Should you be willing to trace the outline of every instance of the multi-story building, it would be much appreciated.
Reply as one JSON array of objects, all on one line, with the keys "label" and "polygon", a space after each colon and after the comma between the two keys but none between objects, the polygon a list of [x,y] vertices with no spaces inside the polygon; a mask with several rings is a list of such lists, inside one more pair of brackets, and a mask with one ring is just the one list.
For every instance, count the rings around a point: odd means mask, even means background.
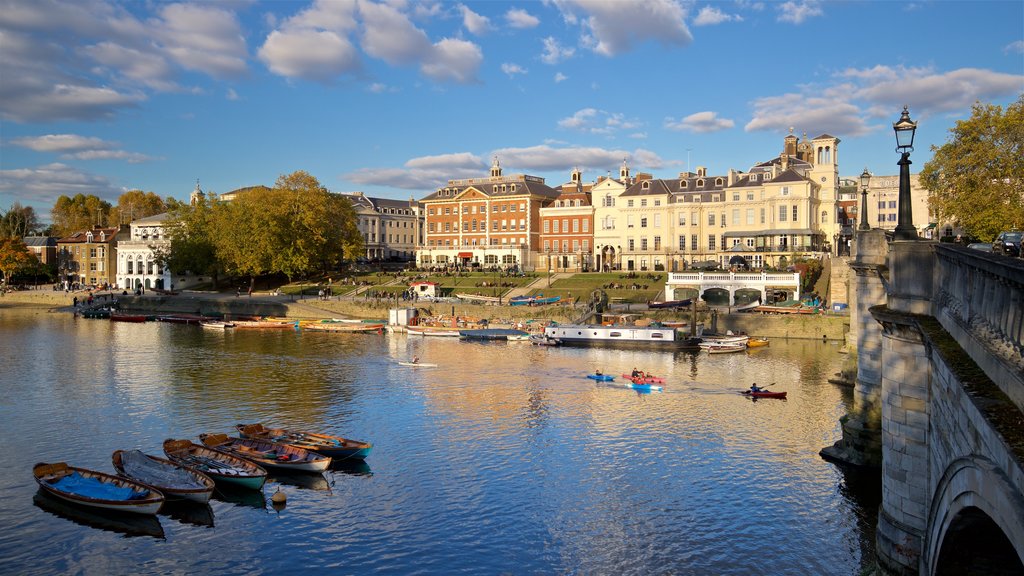
[{"label": "multi-story building", "polygon": [[617,179],[606,176],[599,177],[591,190],[591,196],[594,207],[594,255],[595,269],[599,271],[615,270],[623,267],[622,259],[624,240],[624,224],[616,225],[621,220],[618,205],[619,198],[633,181],[630,175],[630,168],[624,160]]},{"label": "multi-story building", "polygon": [[570,181],[556,188],[559,193],[557,197],[539,210],[541,225],[541,265],[557,272],[567,271],[582,272],[589,271],[593,265],[591,249],[593,245],[594,208],[591,202],[591,190],[594,184],[582,182],[582,173],[578,168],[571,172]]},{"label": "multi-story building", "polygon": [[114,286],[116,279],[116,253],[117,240],[127,237],[127,226],[105,228],[98,225],[89,230],[80,231],[57,241],[58,278],[67,288],[80,287],[105,287]]},{"label": "multi-story building", "polygon": [[42,236],[25,236],[23,240],[31,253],[35,256],[38,261],[45,266],[52,265],[56,266],[57,260],[57,248],[56,239],[52,237]]},{"label": "multi-story building", "polygon": [[[869,182],[868,193],[868,220],[872,228],[879,228],[889,231],[895,231],[898,221],[899,174],[895,175],[873,176]],[[924,238],[932,220],[928,200],[928,191],[920,186],[919,174],[910,174],[910,194],[913,225]]]},{"label": "multi-story building", "polygon": [[422,226],[423,221],[420,204],[411,198],[407,201],[368,197],[361,192],[341,195],[350,201],[356,212],[358,220],[358,228],[364,239],[365,249],[365,258],[369,260],[411,261],[415,260],[416,247],[422,244],[423,239]]},{"label": "multi-story building", "polygon": [[[118,253],[116,283],[119,288],[130,290],[165,289],[175,289],[169,270],[159,264],[157,256],[159,252],[169,252],[171,243],[163,224],[168,215],[164,213],[134,220],[130,224],[129,237],[118,242],[117,249]],[[178,288],[186,287],[179,284]]]},{"label": "multi-story building", "polygon": [[417,250],[417,261],[420,266],[452,266],[517,268],[537,268],[540,245],[540,209],[559,196],[559,192],[546,185],[543,178],[523,174],[504,176],[497,158],[494,158],[489,177],[448,181],[446,185],[420,201],[424,211],[424,241]]}]

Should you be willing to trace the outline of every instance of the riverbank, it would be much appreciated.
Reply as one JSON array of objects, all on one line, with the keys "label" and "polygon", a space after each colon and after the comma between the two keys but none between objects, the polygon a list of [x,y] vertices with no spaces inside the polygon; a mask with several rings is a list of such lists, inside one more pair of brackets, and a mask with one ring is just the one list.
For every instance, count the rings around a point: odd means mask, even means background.
[{"label": "riverbank", "polygon": [[[388,319],[388,310],[396,307],[395,301],[358,298],[340,298],[324,300],[266,293],[238,296],[232,293],[184,292],[173,296],[150,294],[135,296],[93,294],[103,300],[116,298],[120,309],[144,314],[181,313],[221,316],[267,316],[297,318],[325,318]],[[740,332],[763,337],[844,341],[849,330],[849,316],[817,315],[774,316],[742,313],[717,315],[716,322],[702,312],[698,317],[707,330]],[[493,325],[504,325],[527,320],[548,320],[564,323],[575,321],[585,310],[564,304],[539,307],[430,302],[399,302],[397,307],[417,308],[422,316],[455,316],[477,320],[486,319]],[[81,302],[88,296],[87,292],[56,292],[48,289],[11,292],[0,298],[0,309],[7,307],[28,307],[58,311],[70,311],[75,296]],[[639,310],[635,307],[616,311],[659,320],[690,320],[689,312]]]}]

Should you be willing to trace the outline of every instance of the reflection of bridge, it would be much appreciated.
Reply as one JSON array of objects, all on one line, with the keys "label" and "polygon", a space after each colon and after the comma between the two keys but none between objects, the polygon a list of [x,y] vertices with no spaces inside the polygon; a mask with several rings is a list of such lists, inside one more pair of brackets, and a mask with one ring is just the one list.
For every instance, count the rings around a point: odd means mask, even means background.
[{"label": "reflection of bridge", "polygon": [[923,240],[886,242],[882,231],[872,230],[858,234],[853,270],[857,273],[851,328],[857,333],[858,363],[854,410],[842,422],[843,440],[821,451],[826,458],[882,468],[882,499],[877,532],[878,566],[884,574],[949,574],[971,569],[988,574],[1024,574],[1024,292],[1024,261]]},{"label": "reflection of bridge", "polygon": [[727,292],[729,305],[736,305],[735,294],[740,291],[758,292],[761,303],[769,303],[767,289],[780,290],[792,293],[795,300],[799,295],[800,273],[769,273],[703,272],[685,272],[683,273],[669,273],[665,288],[665,300],[676,299],[674,293],[675,289],[695,289],[698,297],[705,299],[704,294],[709,290],[723,290]]}]

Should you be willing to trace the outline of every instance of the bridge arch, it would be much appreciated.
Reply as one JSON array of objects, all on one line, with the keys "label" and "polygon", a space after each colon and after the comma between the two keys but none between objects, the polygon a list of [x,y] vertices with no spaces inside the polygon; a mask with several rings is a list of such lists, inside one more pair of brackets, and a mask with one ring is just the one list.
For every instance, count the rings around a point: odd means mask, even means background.
[{"label": "bridge arch", "polygon": [[1004,471],[988,458],[973,456],[955,459],[947,467],[937,485],[931,502],[927,527],[927,560],[926,573],[940,575],[957,573],[957,564],[968,561],[973,569],[983,566],[986,574],[1020,574],[1024,571],[1024,497],[1014,487]]}]

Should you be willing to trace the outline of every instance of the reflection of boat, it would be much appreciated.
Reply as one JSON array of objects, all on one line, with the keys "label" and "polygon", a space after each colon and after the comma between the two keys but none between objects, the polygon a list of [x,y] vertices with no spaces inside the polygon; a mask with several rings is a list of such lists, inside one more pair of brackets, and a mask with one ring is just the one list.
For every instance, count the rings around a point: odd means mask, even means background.
[{"label": "reflection of boat", "polygon": [[208,319],[204,316],[192,314],[186,314],[183,313],[179,314],[175,314],[158,316],[155,320],[162,322],[185,324],[199,324],[203,321]]},{"label": "reflection of boat", "polygon": [[163,442],[163,450],[170,460],[178,464],[194,469],[207,475],[220,485],[232,485],[242,488],[259,489],[264,485],[267,473],[263,468],[251,462],[201,446],[184,439],[179,440],[168,439]]},{"label": "reflection of boat", "polygon": [[327,469],[331,458],[296,446],[261,439],[229,437],[225,434],[215,433],[203,433],[199,437],[203,445],[211,449],[249,460],[264,468],[282,471],[309,472],[321,472]]},{"label": "reflection of boat", "polygon": [[109,319],[111,315],[111,310],[107,309],[86,309],[81,313],[83,318],[92,319]]},{"label": "reflection of boat", "polygon": [[130,322],[134,322],[139,323],[144,322],[148,319],[145,315],[139,315],[116,312],[110,312],[110,321]]},{"label": "reflection of boat", "polygon": [[207,503],[215,486],[212,479],[200,472],[186,468],[164,459],[148,455],[138,450],[125,451],[117,450],[112,455],[112,462],[119,475],[158,488],[168,500],[185,499],[201,503]]},{"label": "reflection of boat", "polygon": [[267,503],[263,490],[256,490],[242,489],[235,487],[219,487],[214,493],[212,499],[237,505],[250,507],[258,509],[265,509]]},{"label": "reflection of boat", "polygon": [[365,459],[372,450],[372,444],[364,441],[349,439],[328,434],[284,429],[279,428],[271,429],[264,426],[260,423],[254,424],[239,424],[235,427],[243,438],[257,438],[290,445],[313,451],[336,460],[351,459]]},{"label": "reflection of boat", "polygon": [[771,392],[762,390],[758,392],[752,392],[749,390],[747,390],[740,393],[752,398],[774,398],[785,399],[787,395],[787,392]]},{"label": "reflection of boat", "polygon": [[187,524],[210,527],[214,527],[214,518],[213,511],[209,503],[198,503],[193,501],[183,500],[167,502],[161,510],[160,514]]},{"label": "reflection of boat", "polygon": [[40,487],[54,497],[76,504],[99,509],[138,514],[156,514],[164,502],[164,496],[156,489],[132,480],[97,471],[70,466],[63,462],[56,463],[38,463],[33,468],[33,474]]},{"label": "reflection of boat", "polygon": [[363,460],[332,460],[330,471],[356,476],[372,476],[372,471],[368,463]]},{"label": "reflection of boat", "polygon": [[681,308],[690,306],[692,303],[692,299],[687,299],[683,300],[657,301],[648,301],[647,304],[648,308],[663,309]]},{"label": "reflection of boat", "polygon": [[270,479],[271,482],[275,481],[281,484],[289,486],[294,486],[303,489],[318,491],[330,491],[331,487],[329,481],[325,478],[323,474],[298,474],[276,473]]},{"label": "reflection of boat", "polygon": [[659,385],[651,383],[631,382],[625,382],[621,385],[640,391],[655,391],[659,392],[663,391],[663,387]]},{"label": "reflection of boat", "polygon": [[89,508],[74,505],[54,497],[41,488],[33,497],[33,504],[39,508],[49,513],[80,525],[122,534],[128,537],[147,536],[161,539],[165,538],[164,530],[157,517],[152,515],[129,514],[102,512]]}]

